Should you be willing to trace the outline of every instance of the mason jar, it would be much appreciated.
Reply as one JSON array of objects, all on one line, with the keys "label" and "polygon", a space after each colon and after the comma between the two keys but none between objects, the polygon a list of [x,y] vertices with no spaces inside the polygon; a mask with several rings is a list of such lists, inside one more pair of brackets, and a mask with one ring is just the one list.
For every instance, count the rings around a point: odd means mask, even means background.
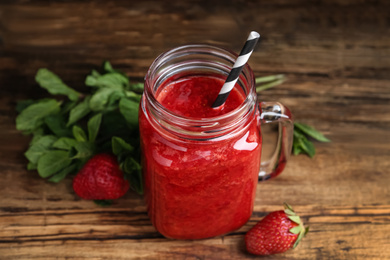
[{"label": "mason jar", "polygon": [[[187,116],[176,112],[189,109],[179,104],[175,105],[175,110],[169,109],[160,102],[160,96],[170,88],[177,86],[180,82],[198,79],[211,79],[224,82],[238,55],[231,51],[208,45],[186,45],[171,50],[160,55],[151,65],[145,77],[145,87],[139,110],[139,121],[142,155],[142,163],[145,192],[144,194],[149,216],[155,228],[165,237],[177,239],[202,239],[225,234],[243,226],[251,216],[253,208],[258,181],[273,177],[281,172],[291,151],[293,126],[291,112],[279,102],[259,102],[255,89],[255,79],[250,66],[246,64],[235,86],[237,93],[242,96],[242,102],[235,108],[228,112],[216,116],[200,117]],[[279,122],[279,135],[275,150],[269,161],[261,162],[262,141],[261,124]]]}]

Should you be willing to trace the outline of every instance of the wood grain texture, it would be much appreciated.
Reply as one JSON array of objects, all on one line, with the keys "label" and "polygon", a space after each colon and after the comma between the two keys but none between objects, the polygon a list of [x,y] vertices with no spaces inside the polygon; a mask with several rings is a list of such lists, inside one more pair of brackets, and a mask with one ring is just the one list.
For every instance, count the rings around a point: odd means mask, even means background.
[{"label": "wood grain texture", "polygon": [[[243,234],[270,211],[279,210],[284,200],[293,205],[312,230],[295,251],[260,259],[390,259],[390,12],[390,4],[387,0],[276,1],[122,1],[1,1],[0,9],[0,259],[257,259],[244,251]],[[115,67],[125,71],[133,81],[141,81],[153,59],[160,53],[178,45],[190,43],[209,43],[239,51],[248,31],[253,29],[262,33],[261,41],[249,62],[257,76],[279,73],[287,74],[288,82],[260,94],[263,100],[278,100],[290,107],[298,121],[311,124],[333,141],[326,144],[316,143],[317,153],[313,159],[302,155],[292,157],[283,174],[258,186],[253,216],[245,226],[228,235],[199,241],[180,241],[163,238],[152,226],[141,197],[131,192],[110,207],[101,208],[91,202],[80,200],[72,191],[70,178],[58,184],[45,183],[35,172],[28,172],[23,154],[30,139],[15,130],[14,122],[16,114],[14,107],[17,100],[42,97],[47,94],[36,86],[34,76],[38,68],[47,67],[59,75],[70,85],[82,91],[85,76],[91,69],[98,68],[103,60],[110,60]]]}]

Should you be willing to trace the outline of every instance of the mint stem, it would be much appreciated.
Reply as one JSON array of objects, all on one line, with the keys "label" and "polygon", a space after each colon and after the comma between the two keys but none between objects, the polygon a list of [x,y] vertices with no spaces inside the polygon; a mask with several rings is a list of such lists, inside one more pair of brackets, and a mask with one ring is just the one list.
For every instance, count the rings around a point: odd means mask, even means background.
[{"label": "mint stem", "polygon": [[285,75],[283,74],[275,74],[277,75],[272,75],[268,76],[258,77],[255,79],[255,83],[257,84],[273,81],[284,79],[285,79]]},{"label": "mint stem", "polygon": [[277,80],[269,83],[267,84],[262,85],[256,88],[256,92],[259,93],[259,92],[273,87],[281,84],[286,80],[282,79],[281,80]]},{"label": "mint stem", "polygon": [[[261,77],[257,77],[255,80],[256,85],[258,85],[256,88],[256,92],[259,93],[259,92],[273,87],[282,84],[286,79],[286,77],[282,74],[276,74],[278,75],[273,75]],[[259,84],[261,83],[266,83],[264,84]]]}]

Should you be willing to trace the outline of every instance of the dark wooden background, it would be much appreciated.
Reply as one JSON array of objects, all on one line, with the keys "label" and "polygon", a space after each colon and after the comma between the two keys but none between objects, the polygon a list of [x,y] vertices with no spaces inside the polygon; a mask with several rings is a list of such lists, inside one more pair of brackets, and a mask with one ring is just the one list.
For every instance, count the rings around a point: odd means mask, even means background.
[{"label": "dark wooden background", "polygon": [[[311,228],[311,232],[294,251],[260,259],[390,259],[390,2],[386,0],[343,0],[207,1],[26,1],[4,1],[0,2],[0,245],[0,259],[255,259],[244,251],[243,236],[248,229],[270,211],[279,210],[284,200],[292,204]],[[102,208],[89,201],[80,200],[72,191],[70,178],[59,184],[52,184],[40,179],[36,172],[27,172],[24,155],[29,139],[15,130],[15,104],[17,100],[42,97],[47,94],[34,83],[34,76],[38,68],[46,67],[58,74],[69,85],[83,91],[84,78],[92,69],[100,67],[103,60],[110,60],[115,67],[126,72],[133,81],[141,81],[149,65],[158,54],[178,45],[193,43],[209,43],[239,51],[250,30],[256,30],[263,36],[249,62],[257,76],[282,73],[289,78],[282,86],[262,92],[262,100],[278,100],[290,107],[298,121],[314,126],[333,141],[327,144],[316,143],[317,153],[313,159],[303,155],[293,156],[282,175],[259,185],[253,216],[244,227],[226,236],[196,241],[180,241],[164,239],[151,225],[141,197],[131,192],[110,207]]]}]

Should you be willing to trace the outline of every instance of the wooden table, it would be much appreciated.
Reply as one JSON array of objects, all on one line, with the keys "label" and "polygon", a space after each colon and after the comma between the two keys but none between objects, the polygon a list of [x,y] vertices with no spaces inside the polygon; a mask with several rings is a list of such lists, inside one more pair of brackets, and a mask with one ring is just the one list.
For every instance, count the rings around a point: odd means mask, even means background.
[{"label": "wooden table", "polygon": [[[262,259],[390,259],[390,11],[389,1],[349,0],[311,1],[307,0],[287,1],[199,1],[124,1],[3,1],[0,5],[0,186],[0,259],[256,259],[245,252],[243,241],[244,233],[270,211],[281,209],[282,203],[286,201],[293,205],[312,230],[296,250]],[[228,235],[199,241],[179,241],[166,239],[156,232],[148,218],[142,198],[131,191],[111,206],[102,208],[89,201],[80,200],[72,191],[70,178],[56,185],[41,179],[36,172],[28,172],[23,154],[30,139],[15,130],[15,104],[17,100],[42,97],[47,94],[33,81],[37,68],[48,67],[74,88],[83,89],[84,78],[92,69],[100,67],[103,60],[110,60],[115,67],[124,71],[135,81],[141,81],[148,67],[157,55],[175,46],[190,43],[209,43],[239,51],[248,33],[252,29],[259,31],[263,38],[249,61],[257,76],[282,73],[289,78],[284,84],[262,93],[262,100],[279,100],[291,108],[296,120],[314,126],[332,140],[331,144],[316,143],[317,153],[313,159],[303,155],[293,156],[282,175],[275,179],[259,184],[253,216],[245,226]]]}]

